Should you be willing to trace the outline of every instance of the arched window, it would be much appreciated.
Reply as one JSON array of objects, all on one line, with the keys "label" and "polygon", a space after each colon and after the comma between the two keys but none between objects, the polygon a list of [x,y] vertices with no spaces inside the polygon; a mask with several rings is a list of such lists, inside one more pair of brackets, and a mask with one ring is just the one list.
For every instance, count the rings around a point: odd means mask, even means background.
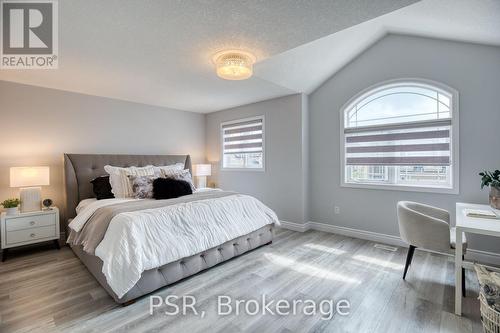
[{"label": "arched window", "polygon": [[384,83],[369,89],[352,99],[341,111],[341,150],[343,163],[342,172],[342,186],[369,187],[404,190],[430,191],[458,193],[458,93],[452,89],[437,83],[420,80],[399,80]]}]

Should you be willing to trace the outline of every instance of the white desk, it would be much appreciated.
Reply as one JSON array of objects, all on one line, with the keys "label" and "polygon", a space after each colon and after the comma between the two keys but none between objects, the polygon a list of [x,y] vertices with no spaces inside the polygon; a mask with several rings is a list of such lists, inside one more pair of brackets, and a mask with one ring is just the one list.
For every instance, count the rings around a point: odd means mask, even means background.
[{"label": "white desk", "polygon": [[496,219],[474,218],[466,216],[464,210],[467,209],[494,210],[500,216],[500,210],[495,210],[488,205],[484,205],[461,203],[456,203],[456,238],[455,261],[455,313],[461,316],[462,296],[461,288],[463,276],[462,275],[462,268],[464,264],[462,257],[462,232],[494,236],[500,237],[500,220]]}]

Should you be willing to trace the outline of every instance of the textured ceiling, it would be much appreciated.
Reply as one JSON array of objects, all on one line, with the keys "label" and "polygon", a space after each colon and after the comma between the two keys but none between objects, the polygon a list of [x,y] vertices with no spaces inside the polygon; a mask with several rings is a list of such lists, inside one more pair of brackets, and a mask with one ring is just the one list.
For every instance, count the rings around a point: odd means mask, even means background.
[{"label": "textured ceiling", "polygon": [[388,33],[397,33],[495,45],[500,45],[500,0],[425,0],[399,10],[376,18],[269,58],[264,60],[256,66],[256,75],[294,91],[309,93],[313,91],[328,78],[371,45]]},{"label": "textured ceiling", "polygon": [[[0,80],[5,80],[198,112],[209,112],[298,92],[310,92],[352,59],[387,33],[394,32],[489,44],[500,45],[500,0],[279,0],[218,0],[136,1],[126,0],[59,0],[60,52],[59,70],[35,71],[0,71]],[[216,77],[210,58],[214,53],[225,48],[241,48],[253,52],[258,58],[253,78],[243,81],[226,81]]]},{"label": "textured ceiling", "polygon": [[260,61],[320,38],[411,4],[418,0],[246,0],[188,0],[151,1],[135,0],[59,0],[59,70],[0,71],[0,79],[17,82],[180,109],[201,112],[208,112],[293,93],[297,91],[275,83],[274,79],[255,77],[244,81],[225,81],[215,76],[211,56],[217,51],[228,48],[242,48],[253,52]]}]

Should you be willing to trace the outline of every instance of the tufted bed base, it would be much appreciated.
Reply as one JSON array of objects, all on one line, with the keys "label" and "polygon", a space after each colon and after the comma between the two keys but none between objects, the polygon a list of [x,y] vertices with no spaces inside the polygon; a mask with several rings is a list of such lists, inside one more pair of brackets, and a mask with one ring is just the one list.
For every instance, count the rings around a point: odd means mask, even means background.
[{"label": "tufted bed base", "polygon": [[118,298],[106,282],[106,279],[102,272],[102,261],[98,257],[85,253],[80,246],[72,246],[72,250],[76,254],[102,286],[114,299],[118,303],[122,303],[130,304],[132,300],[147,294],[204,270],[266,244],[271,243],[273,239],[274,225],[268,225],[248,234],[227,242],[217,247],[209,249],[203,252],[165,265],[158,268],[145,271],[136,285],[121,298]]},{"label": "tufted bed base", "polygon": [[[209,268],[251,250],[271,242],[273,238],[273,225],[268,225],[246,235],[227,242],[215,248],[209,249],[203,252],[168,264],[161,267],[145,271],[136,285],[121,298],[116,295],[109,286],[102,271],[102,262],[100,258],[85,253],[80,246],[71,246],[74,252],[103,287],[117,302],[123,304],[187,277]],[[120,167],[153,165],[162,166],[177,163],[184,163],[186,169],[191,169],[191,160],[189,155],[126,155],[104,154],[64,154],[64,177],[65,183],[66,217],[68,221],[76,215],[76,207],[81,200],[94,197],[94,195],[90,181],[96,177],[106,174],[103,167],[107,164]]]}]

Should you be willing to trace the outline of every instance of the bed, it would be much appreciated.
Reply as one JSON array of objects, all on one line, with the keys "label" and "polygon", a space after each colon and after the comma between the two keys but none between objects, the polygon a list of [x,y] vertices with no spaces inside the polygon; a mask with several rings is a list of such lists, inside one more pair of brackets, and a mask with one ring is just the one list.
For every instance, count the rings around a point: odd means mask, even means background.
[{"label": "bed", "polygon": [[[191,169],[190,155],[111,155],[89,154],[64,154],[64,170],[67,228],[68,240],[73,251],[102,286],[114,299],[117,303],[128,304],[142,296],[254,249],[272,242],[275,225],[279,223],[274,213],[254,198],[233,193],[198,193],[178,199],[144,201],[148,206],[144,210],[128,211],[128,207],[143,205],[143,202],[126,202],[110,203],[105,207],[88,199],[94,197],[90,180],[105,174],[104,165],[110,165],[124,167],[134,166],[141,167],[149,165],[161,166],[184,162],[185,169]],[[70,241],[77,230],[73,224],[78,220],[85,221],[88,215],[95,219],[101,212],[112,211],[111,206],[117,211],[126,211],[117,215],[108,214],[109,226],[94,252],[90,251],[86,245]],[[164,246],[161,244],[186,244],[176,242],[176,228],[191,227],[194,231],[198,225],[207,228],[200,236],[199,244],[189,245],[187,249]],[[241,205],[245,209],[247,204],[256,212],[249,221],[242,219],[241,226],[233,227],[241,222],[226,210],[236,204]],[[135,238],[126,245],[135,244],[128,252],[113,254],[107,252],[123,248],[123,244],[114,244],[123,241],[121,234],[122,230],[124,234]],[[119,288],[114,276],[119,277],[135,270],[136,278],[126,280],[129,284],[124,288]],[[134,227],[147,217],[154,217],[158,223],[140,224],[149,228],[139,232],[130,232],[130,226]],[[143,260],[144,253],[153,253],[149,247],[169,253],[162,254],[152,260]],[[87,203],[85,214],[75,212],[80,202]],[[207,222],[195,217],[206,209]],[[133,261],[147,261],[139,271]],[[208,223],[214,219],[219,219],[212,224]],[[87,224],[92,223],[89,216]],[[171,229],[165,231],[165,225]],[[245,211],[244,215],[252,215]],[[156,235],[152,239],[150,233]]]}]

